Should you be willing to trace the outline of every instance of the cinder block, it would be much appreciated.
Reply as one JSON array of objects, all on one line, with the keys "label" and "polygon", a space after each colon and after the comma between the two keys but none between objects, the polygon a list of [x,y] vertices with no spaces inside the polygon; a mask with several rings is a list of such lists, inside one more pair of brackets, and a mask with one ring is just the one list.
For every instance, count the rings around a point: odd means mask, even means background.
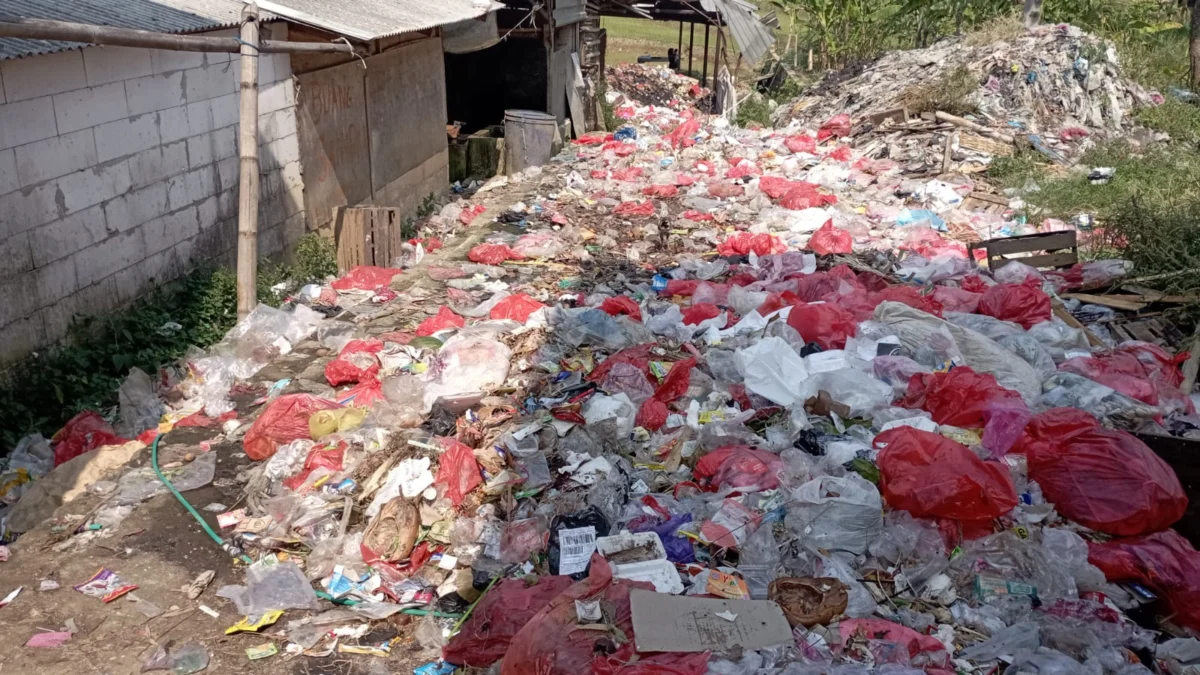
[{"label": "cinder block", "polygon": [[73,259],[76,265],[76,274],[81,287],[89,286],[96,281],[103,279],[145,258],[145,248],[141,228],[132,230],[112,236],[105,240],[76,253]]},{"label": "cinder block", "polygon": [[291,80],[276,82],[259,87],[259,116],[277,111],[292,105],[289,95],[291,87]]},{"label": "cinder block", "polygon": [[20,185],[19,180],[17,175],[15,150],[11,149],[0,150],[0,195],[16,190]]},{"label": "cinder block", "polygon": [[258,83],[260,87],[272,83],[276,81],[274,62],[270,55],[264,54],[260,56],[258,63]]},{"label": "cinder block", "polygon": [[213,143],[213,157],[216,162],[237,155],[237,127],[226,127],[224,128],[215,130],[212,135]]},{"label": "cinder block", "polygon": [[97,163],[97,154],[91,128],[68,134],[54,137],[15,148],[18,176],[22,186],[26,187],[76,171]]},{"label": "cinder block", "polygon": [[139,188],[189,170],[187,141],[179,141],[174,143],[155,147],[130,157],[128,161],[133,187]]},{"label": "cinder block", "polygon": [[55,95],[53,98],[54,112],[58,125],[59,133],[67,133],[125,118],[129,115],[124,82],[115,82],[102,86],[82,89]]},{"label": "cinder block", "polygon": [[291,59],[291,54],[281,53],[272,55],[272,60],[274,63],[274,71],[276,80],[283,80],[292,78]]},{"label": "cinder block", "polygon": [[34,314],[41,306],[39,296],[30,287],[30,281],[27,276],[14,277],[4,281],[0,281],[0,295],[5,298],[6,302],[0,304],[0,326],[4,326],[28,317]]},{"label": "cinder block", "polygon": [[17,59],[13,59],[0,62],[0,68],[5,84],[6,99],[11,103],[87,87],[83,57],[80,51],[74,50]]},{"label": "cinder block", "polygon": [[52,101],[49,96],[25,101],[11,102],[0,106],[0,143],[0,150],[6,149],[55,136],[57,132]]},{"label": "cinder block", "polygon": [[240,113],[240,98],[238,93],[232,93],[215,98],[210,101],[212,114],[213,128],[218,129],[237,125]]},{"label": "cinder block", "polygon": [[186,102],[183,87],[184,71],[178,71],[173,73],[158,75],[150,75],[125,81],[126,92],[130,113],[136,115],[181,106]]},{"label": "cinder block", "polygon": [[74,213],[103,202],[125,193],[131,189],[132,184],[127,161],[110,164],[95,166],[61,177],[56,182],[60,193],[55,196],[61,207],[61,215]]},{"label": "cinder block", "polygon": [[100,204],[35,228],[28,233],[33,265],[41,266],[67,257],[79,250],[103,240],[108,236],[104,211]]},{"label": "cinder block", "polygon": [[0,72],[0,104],[7,103],[7,97],[4,90],[2,72]]},{"label": "cinder block", "polygon": [[282,227],[285,248],[289,250],[293,248],[298,241],[306,234],[306,225],[304,213],[300,212],[288,217],[284,222]]},{"label": "cinder block", "polygon": [[152,255],[172,247],[179,242],[199,234],[198,213],[196,207],[189,207],[180,211],[155,219],[147,223],[142,227],[147,255]]},{"label": "cinder block", "polygon": [[147,273],[147,261],[144,260],[118,271],[111,277],[115,282],[118,302],[122,305],[129,304],[143,293],[143,289],[148,289],[151,285],[151,280]]},{"label": "cinder block", "polygon": [[186,138],[189,134],[189,124],[186,106],[180,106],[175,108],[166,109],[158,112],[158,125],[161,137],[163,143],[172,143]]},{"label": "cinder block", "polygon": [[263,143],[273,141],[297,133],[297,127],[294,107],[288,107],[259,117],[258,128],[259,142]]},{"label": "cinder block", "polygon": [[238,207],[238,192],[235,183],[232,188],[224,191],[218,194],[218,225],[221,221],[237,217]]},{"label": "cinder block", "polygon": [[167,182],[159,182],[113,199],[104,205],[107,225],[110,230],[120,232],[131,231],[146,222],[168,212]]},{"label": "cinder block", "polygon": [[33,351],[47,344],[43,321],[40,316],[34,316],[3,326],[0,330],[0,344],[4,345],[4,349],[0,351],[0,365],[8,365],[16,362]]},{"label": "cinder block", "polygon": [[195,102],[212,99],[234,92],[237,79],[237,69],[234,64],[227,62],[183,71],[185,75],[185,94],[188,102]]},{"label": "cinder block", "polygon": [[76,313],[80,295],[78,292],[40,310],[33,316],[44,323],[45,341],[41,346],[55,342],[66,336],[72,320]]},{"label": "cinder block", "polygon": [[188,205],[201,201],[215,193],[214,184],[216,173],[216,168],[210,165],[173,177],[167,181],[168,201],[169,209],[173,211]]},{"label": "cinder block", "polygon": [[218,161],[216,165],[217,169],[217,179],[220,189],[225,190],[225,189],[238,188],[240,169],[238,157],[230,157]]},{"label": "cinder block", "polygon": [[32,283],[33,291],[38,295],[41,307],[47,306],[56,302],[78,290],[75,261],[69,258],[65,258],[38,268],[32,273]]},{"label": "cinder block", "polygon": [[214,160],[213,153],[213,140],[211,134],[203,134],[187,139],[189,167],[194,168],[211,164]]},{"label": "cinder block", "polygon": [[95,130],[97,157],[99,162],[107,162],[113,159],[134,154],[156,146],[162,142],[159,132],[158,118],[154,113],[120,120],[98,126]]},{"label": "cinder block", "polygon": [[204,52],[189,52],[169,50],[149,50],[153,74],[161,74],[204,66]]},{"label": "cinder block", "polygon": [[265,168],[273,169],[281,167],[291,162],[299,161],[298,136],[290,135],[260,146],[260,165]]},{"label": "cinder block", "polygon": [[215,194],[198,203],[197,206],[197,218],[199,228],[204,229],[210,226],[216,222],[218,218],[219,199]]},{"label": "cinder block", "polygon": [[60,217],[66,213],[65,205],[60,207],[59,200],[62,195],[56,182],[49,182],[30,189],[20,190],[0,196],[0,214],[5,215],[0,220],[0,238],[10,237]]},{"label": "cinder block", "polygon": [[189,136],[194,136],[210,132],[214,129],[211,111],[211,101],[198,101],[200,102],[191,103],[186,106],[189,126]]},{"label": "cinder block", "polygon": [[31,250],[29,233],[25,232],[0,240],[0,261],[4,261],[0,268],[0,279],[7,278],[23,274],[34,268]]},{"label": "cinder block", "polygon": [[105,46],[96,46],[81,50],[89,86],[96,86],[122,80],[128,80],[152,74],[151,50],[140,48]]}]

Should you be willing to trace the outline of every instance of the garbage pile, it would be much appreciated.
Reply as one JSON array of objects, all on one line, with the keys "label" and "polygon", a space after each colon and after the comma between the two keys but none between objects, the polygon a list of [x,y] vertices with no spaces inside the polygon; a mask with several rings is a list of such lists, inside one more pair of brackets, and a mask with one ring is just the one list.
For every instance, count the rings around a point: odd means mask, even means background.
[{"label": "garbage pile", "polygon": [[619,92],[638,104],[665,107],[683,104],[690,105],[703,112],[711,112],[713,101],[712,90],[700,86],[696,79],[674,72],[668,68],[636,63],[626,63],[609,66],[606,70],[606,79],[608,91]]},{"label": "garbage pile", "polygon": [[[458,222],[456,237],[501,222],[461,259],[433,257],[410,269],[358,267],[330,284],[300,292],[289,310],[260,307],[206,354],[195,354],[169,396],[131,397],[121,416],[164,405],[151,443],[189,421],[235,441],[255,467],[241,476],[244,503],[217,516],[228,551],[247,560],[244,583],[219,587],[216,600],[246,616],[243,631],[278,623],[279,651],[300,658],[346,654],[390,659],[403,650],[426,658],[418,674],[489,668],[494,674],[759,674],[992,672],[1132,675],[1168,665],[1173,673],[1200,659],[1200,554],[1170,527],[1184,515],[1188,498],[1172,469],[1129,430],[1183,432],[1200,426],[1176,356],[1151,343],[1117,342],[1105,327],[1112,310],[1058,297],[1062,290],[1127,274],[1124,261],[1097,261],[1054,272],[1011,263],[991,275],[941,232],[951,224],[993,232],[1016,227],[1003,216],[963,211],[972,184],[902,178],[895,162],[868,159],[842,141],[852,120],[835,117],[816,129],[740,130],[690,110],[616,101],[630,113],[623,129],[584,136],[550,164],[492,182],[432,218],[439,231]],[[293,378],[263,380],[266,366],[314,344],[326,353]],[[136,469],[117,481],[127,508],[164,487]],[[416,273],[443,285],[398,288]],[[182,461],[176,472],[208,461],[214,451]]]},{"label": "garbage pile", "polygon": [[[1070,25],[1046,25],[1021,36],[975,47],[968,37],[948,37],[925,49],[889,52],[863,68],[831,73],[795,100],[780,106],[772,116],[778,127],[796,120],[803,126],[814,126],[842,112],[876,128],[886,122],[876,116],[907,107],[914,118],[918,111],[911,109],[924,91],[935,90],[964,67],[977,87],[959,103],[977,108],[970,120],[993,132],[986,137],[1037,136],[1036,148],[1059,157],[1072,156],[1089,145],[1092,139],[1127,135],[1137,124],[1132,114],[1136,108],[1161,104],[1164,98],[1123,77],[1115,46]],[[972,149],[989,154],[985,142]]]}]

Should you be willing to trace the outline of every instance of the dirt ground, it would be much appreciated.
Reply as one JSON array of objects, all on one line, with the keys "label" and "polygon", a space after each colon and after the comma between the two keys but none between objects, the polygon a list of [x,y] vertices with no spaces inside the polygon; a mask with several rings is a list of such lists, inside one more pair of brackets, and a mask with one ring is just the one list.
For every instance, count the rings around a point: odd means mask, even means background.
[{"label": "dirt ground", "polygon": [[[56,516],[15,541],[9,561],[0,565],[0,597],[17,587],[24,587],[19,596],[0,612],[0,673],[132,675],[138,672],[160,644],[175,647],[192,641],[202,644],[211,656],[206,675],[251,672],[283,675],[410,673],[414,667],[438,658],[437,651],[425,651],[410,637],[417,620],[404,614],[376,624],[368,638],[402,636],[389,658],[335,653],[325,658],[286,655],[283,628],[287,621],[305,616],[306,612],[288,611],[277,624],[260,632],[225,636],[224,630],[241,619],[232,603],[215,595],[223,585],[243,583],[243,566],[216,546],[171,494],[161,494],[139,505],[116,528],[80,546],[66,538],[62,523],[70,530],[84,522],[101,498],[91,492],[57,509]],[[213,443],[218,459],[213,485],[186,493],[186,497],[219,532],[214,514],[203,509],[214,501],[236,509],[243,485],[237,474],[254,465],[243,454],[240,442]],[[286,393],[311,389],[326,355],[315,339],[299,344],[294,352],[260,371],[253,381],[267,384],[284,377],[294,378]],[[169,464],[187,453],[202,454],[201,443],[217,436],[219,430],[188,428],[168,433],[160,446],[160,464]],[[112,570],[138,590],[108,604],[73,590],[103,567]],[[425,259],[424,266],[465,259],[466,251],[490,232],[495,212],[486,212],[475,221],[481,224]],[[399,300],[400,311],[385,313],[364,325],[365,333],[376,334],[421,321],[423,308]],[[70,641],[58,648],[30,648],[23,645],[35,633],[65,630],[72,619],[77,630]],[[189,600],[183,589],[206,569],[217,575],[197,600]],[[400,277],[396,286],[402,290],[435,285],[419,268]],[[250,662],[245,649],[273,641],[281,654]],[[153,619],[140,612],[135,597],[158,607],[162,614]],[[258,412],[239,402],[239,420],[250,421]],[[149,465],[150,448],[145,448],[128,466]],[[491,203],[508,204],[503,188],[487,199]],[[55,580],[58,590],[38,591],[42,580]],[[216,619],[197,609],[202,604],[220,613]]]}]

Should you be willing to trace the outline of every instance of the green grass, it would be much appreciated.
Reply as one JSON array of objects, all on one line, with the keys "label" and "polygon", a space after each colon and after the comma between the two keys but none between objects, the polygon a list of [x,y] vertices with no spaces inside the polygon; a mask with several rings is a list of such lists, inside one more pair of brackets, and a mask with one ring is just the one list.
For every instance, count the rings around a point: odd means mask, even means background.
[{"label": "green grass", "polygon": [[[666,57],[668,49],[679,47],[679,23],[616,17],[601,17],[601,26],[608,31],[606,62],[610,64],[633,63],[641,55],[652,55]],[[682,72],[697,78],[701,78],[704,55],[703,39],[704,25],[696,24],[694,50],[690,55],[692,62],[691,73],[688,72],[689,50],[691,35],[689,23],[683,26],[683,48],[681,56]],[[711,79],[715,69],[716,53],[716,31],[710,28],[709,59],[708,75]]]}]

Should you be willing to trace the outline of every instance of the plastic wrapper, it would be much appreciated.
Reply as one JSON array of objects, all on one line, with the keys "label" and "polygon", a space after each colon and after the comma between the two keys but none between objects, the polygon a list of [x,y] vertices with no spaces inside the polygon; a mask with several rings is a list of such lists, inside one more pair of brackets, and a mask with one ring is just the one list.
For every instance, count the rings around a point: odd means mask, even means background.
[{"label": "plastic wrapper", "polygon": [[248,457],[254,461],[261,461],[272,456],[280,446],[299,439],[312,439],[308,420],[314,413],[324,410],[335,410],[341,408],[337,403],[308,394],[289,394],[270,401],[243,437],[243,445]]},{"label": "plastic wrapper", "polygon": [[914,360],[905,356],[894,355],[892,356],[876,356],[872,362],[872,369],[875,377],[891,386],[895,396],[904,396],[907,392],[909,383],[914,375],[921,373],[932,373],[931,368],[918,363]]},{"label": "plastic wrapper", "polygon": [[745,446],[727,446],[715,450],[700,458],[693,471],[693,475],[698,479],[720,488],[734,488],[744,492],[774,489],[779,486],[779,472],[784,468],[779,455]]},{"label": "plastic wrapper", "polygon": [[1067,351],[1074,350],[1090,351],[1090,346],[1086,335],[1083,330],[1070,327],[1055,316],[1051,321],[1036,324],[1028,330],[1028,335],[1036,339],[1044,345],[1057,363],[1065,360]]},{"label": "plastic wrapper", "polygon": [[[55,456],[53,446],[39,433],[33,433],[21,439],[8,457],[7,471],[12,472],[23,470],[32,478],[36,479],[50,472],[55,467]],[[4,480],[0,478],[0,497],[4,497],[3,488]]]},{"label": "plastic wrapper", "polygon": [[331,287],[337,291],[376,291],[388,288],[393,278],[397,275],[401,274],[401,270],[392,268],[369,266],[355,266],[346,275],[332,282]]},{"label": "plastic wrapper", "polygon": [[1068,432],[1051,435],[1042,425],[1033,432],[1041,435],[1025,445],[1030,479],[1037,481],[1046,497],[1061,514],[1088,527],[1115,535],[1132,536],[1163,530],[1181,518],[1187,506],[1187,498],[1173,470],[1141,441],[1127,432],[1095,426],[1078,428]]},{"label": "plastic wrapper", "polygon": [[1051,376],[1057,370],[1054,359],[1051,354],[1040,341],[1027,334],[1021,333],[996,337],[996,342],[1013,352],[1024,360],[1043,378]]},{"label": "plastic wrapper", "polygon": [[818,304],[802,303],[792,307],[786,323],[799,332],[806,342],[815,342],[825,349],[844,349],[847,338],[854,336],[858,322],[850,314],[833,303],[822,303]]},{"label": "plastic wrapper", "polygon": [[[170,492],[149,465],[126,471],[118,480],[116,493],[111,499],[111,503],[121,506],[135,505],[154,496]],[[164,470],[164,474],[172,483],[179,492],[185,492],[209,485],[214,479],[216,468],[216,453],[210,452],[201,455],[191,462],[179,467]]]},{"label": "plastic wrapper", "polygon": [[999,284],[988,289],[981,299],[977,311],[981,314],[1016,323],[1027,329],[1036,324],[1050,320],[1052,312],[1050,298],[1041,288],[1040,282],[1035,281],[1017,284]]},{"label": "plastic wrapper", "polygon": [[85,411],[77,414],[68,421],[50,440],[54,445],[54,467],[83,454],[107,445],[117,445],[125,443],[125,439],[118,436],[112,428],[97,412]]},{"label": "plastic wrapper", "polygon": [[914,375],[909,383],[907,394],[899,403],[901,407],[922,409],[930,412],[934,421],[941,424],[965,428],[981,428],[985,426],[984,411],[988,404],[1000,401],[1021,402],[1021,396],[1015,392],[999,386],[993,376],[976,372],[967,367],[957,367],[947,372],[923,373]]},{"label": "plastic wrapper", "polygon": [[787,510],[786,524],[807,549],[845,550],[857,554],[864,553],[881,532],[883,525],[881,496],[876,486],[852,472],[843,478],[821,476],[802,485],[793,491]]},{"label": "plastic wrapper", "polygon": [[859,581],[860,575],[852,564],[835,553],[827,555],[818,553],[821,564],[819,575],[836,579],[847,585],[848,602],[845,612],[846,616],[853,618],[864,618],[873,615],[877,607],[874,597],[868,589]]},{"label": "plastic wrapper", "polygon": [[1004,336],[1018,335],[1023,334],[1023,329],[1015,323],[980,314],[969,314],[953,312],[947,312],[944,318],[952,323],[972,330],[994,340]]},{"label": "plastic wrapper", "polygon": [[534,585],[528,585],[524,579],[502,579],[482,598],[460,630],[442,650],[442,657],[446,662],[465,667],[486,668],[503,658],[517,633],[535,616],[548,606],[551,601],[574,583],[569,577],[563,576],[540,577]]},{"label": "plastic wrapper", "polygon": [[1045,408],[1068,407],[1087,410],[1114,424],[1132,427],[1143,421],[1156,417],[1160,412],[1157,407],[1150,406],[1090,379],[1073,373],[1059,372],[1043,382],[1045,392],[1041,398],[1041,403]]},{"label": "plastic wrapper", "polygon": [[981,445],[991,453],[992,458],[1000,458],[1009,452],[1021,436],[1033,415],[1022,400],[998,399],[986,402],[982,412],[985,424]]},{"label": "plastic wrapper", "polygon": [[286,610],[290,609],[311,610],[319,609],[318,600],[307,577],[295,563],[285,562],[266,564],[259,562],[246,569],[246,586],[226,586],[219,589],[218,595],[234,602],[240,614],[257,617],[271,610]]},{"label": "plastic wrapper", "polygon": [[1200,630],[1200,555],[1189,542],[1172,529],[1145,536],[1088,544],[1088,561],[1099,568],[1110,582],[1140,582],[1164,598],[1174,621],[1195,631]]},{"label": "plastic wrapper", "polygon": [[955,347],[960,351],[965,363],[977,372],[992,374],[1000,386],[1017,391],[1028,402],[1034,401],[1042,392],[1042,380],[1031,366],[1008,350],[978,332],[959,326],[899,303],[883,302],[875,309],[874,320],[887,326],[900,340],[903,347],[911,353],[915,353],[922,347],[928,345],[935,335],[943,328],[952,336]]},{"label": "plastic wrapper", "polygon": [[624,362],[614,363],[599,382],[600,388],[611,394],[623,393],[635,404],[640,406],[655,394],[655,388],[641,369],[632,364]]},{"label": "plastic wrapper", "polygon": [[930,517],[966,521],[982,521],[994,519],[1010,512],[1017,504],[1017,497],[1012,479],[1005,465],[981,460],[962,445],[936,434],[908,427],[900,427],[878,434],[873,443],[880,451],[877,461],[881,474],[881,491],[890,506],[906,510],[918,517]]},{"label": "plastic wrapper", "polygon": [[833,221],[829,220],[811,235],[806,248],[818,255],[825,255],[836,254],[847,255],[853,252],[853,236],[848,232],[834,226]]},{"label": "plastic wrapper", "polygon": [[635,533],[642,532],[653,532],[659,535],[667,555],[667,559],[674,563],[689,563],[695,560],[694,550],[690,539],[678,534],[678,530],[684,525],[692,522],[692,515],[688,513],[674,515],[665,520],[647,516],[635,519],[628,524],[628,530]]},{"label": "plastic wrapper", "polygon": [[1031,622],[1025,622],[1012,625],[994,634],[988,640],[971,646],[965,649],[959,654],[959,658],[978,663],[996,661],[1022,651],[1029,651],[1036,650],[1041,644],[1040,630],[1037,625]]}]

